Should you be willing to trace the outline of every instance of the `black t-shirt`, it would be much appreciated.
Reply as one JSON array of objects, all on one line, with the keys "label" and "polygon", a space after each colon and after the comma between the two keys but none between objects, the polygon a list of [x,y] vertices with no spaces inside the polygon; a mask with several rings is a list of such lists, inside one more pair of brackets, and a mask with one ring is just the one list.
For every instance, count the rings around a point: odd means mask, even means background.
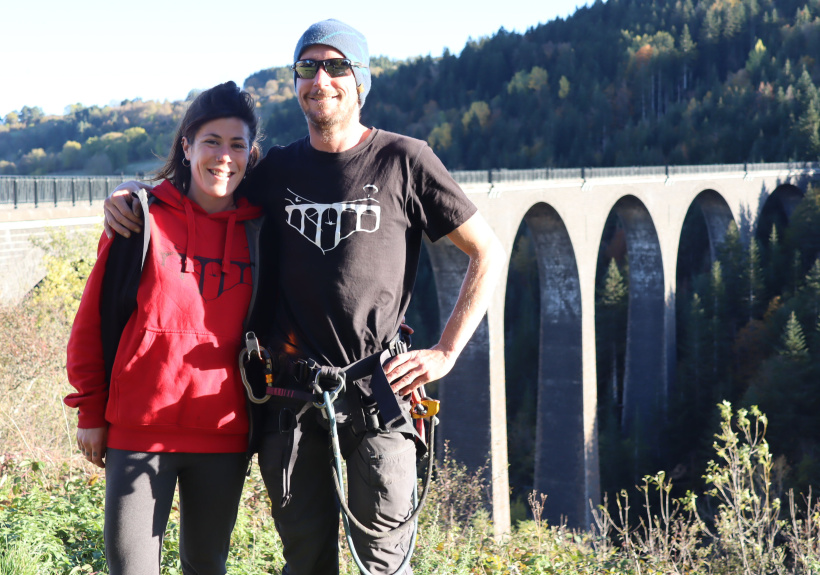
[{"label": "black t-shirt", "polygon": [[284,147],[273,148],[252,173],[246,190],[251,199],[265,207],[276,243],[278,285],[271,345],[276,351],[312,358],[326,365],[343,366],[383,349],[397,331],[407,308],[415,280],[423,232],[434,242],[453,231],[473,215],[476,209],[425,142],[373,128],[366,141],[343,153],[323,153],[312,148],[307,137]]}]

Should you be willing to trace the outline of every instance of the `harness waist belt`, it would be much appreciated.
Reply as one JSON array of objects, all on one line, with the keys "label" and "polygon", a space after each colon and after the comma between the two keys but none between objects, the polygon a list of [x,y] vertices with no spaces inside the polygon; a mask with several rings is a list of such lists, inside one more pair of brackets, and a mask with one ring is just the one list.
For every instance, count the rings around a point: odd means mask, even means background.
[{"label": "harness waist belt", "polygon": [[[315,383],[317,374],[330,373],[342,374],[347,382],[354,382],[370,376],[370,384],[359,388],[367,387],[378,408],[385,426],[389,429],[395,429],[407,422],[395,394],[390,386],[382,365],[391,357],[407,351],[407,345],[401,338],[400,332],[389,343],[387,349],[356,361],[343,368],[325,367],[312,360],[295,360],[279,355],[275,371],[280,374],[285,373],[293,377],[302,384],[310,385]],[[266,395],[313,402],[316,398],[314,393],[268,385]],[[315,393],[322,393],[314,389]]]}]

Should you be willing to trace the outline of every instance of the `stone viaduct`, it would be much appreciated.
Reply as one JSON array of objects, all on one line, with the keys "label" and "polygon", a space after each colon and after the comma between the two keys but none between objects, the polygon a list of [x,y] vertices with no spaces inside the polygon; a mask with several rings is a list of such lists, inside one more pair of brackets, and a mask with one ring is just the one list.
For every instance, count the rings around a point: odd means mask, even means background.
[{"label": "stone viaduct", "polygon": [[[555,525],[563,516],[570,526],[587,527],[592,523],[590,504],[600,503],[597,415],[596,348],[594,306],[598,254],[607,217],[614,212],[624,229],[629,257],[629,304],[623,400],[627,425],[641,422],[646,429],[663,414],[674,373],[676,348],[675,303],[677,261],[683,223],[689,209],[701,210],[707,225],[711,257],[733,219],[746,240],[766,202],[774,202],[788,216],[810,182],[820,180],[820,164],[813,163],[522,171],[458,172],[454,175],[495,231],[509,255],[520,224],[527,224],[534,240],[540,286],[540,331],[534,488],[548,495],[544,516]],[[504,335],[505,270],[487,316],[453,370],[441,383],[442,416],[440,436],[448,439],[454,457],[475,469],[489,459],[494,525],[499,534],[510,527],[505,386],[517,383],[505,380]],[[427,245],[434,274],[442,325],[452,308],[468,263],[462,253],[446,240]]]},{"label": "stone viaduct", "polygon": [[[811,182],[820,180],[820,163],[767,164],[576,169],[510,170],[453,173],[491,225],[509,254],[520,226],[526,223],[534,240],[540,286],[540,340],[538,360],[535,489],[549,495],[544,514],[554,524],[564,517],[570,526],[587,527],[591,524],[590,505],[600,502],[598,450],[595,316],[595,283],[599,249],[608,216],[616,214],[625,232],[629,261],[629,303],[624,391],[626,425],[641,423],[646,429],[663,414],[674,374],[676,342],[675,309],[676,269],[683,222],[689,210],[700,210],[706,220],[712,257],[730,222],[735,221],[747,240],[764,206],[773,205],[788,216]],[[439,437],[448,439],[454,456],[473,470],[489,461],[494,525],[499,534],[510,528],[505,391],[507,385],[504,360],[504,309],[508,264],[487,315],[451,373],[440,384],[443,407]],[[467,264],[466,257],[446,239],[426,246],[434,274],[441,326],[454,305]],[[89,183],[83,216],[99,213],[98,194],[92,192]],[[26,223],[4,222],[0,216],[0,233],[9,237],[26,229]],[[7,211],[11,198],[8,181],[0,187],[0,207]],[[59,194],[68,195],[69,183],[53,183],[53,202],[56,207]],[[71,202],[76,203],[76,186],[71,184]],[[111,181],[101,184],[106,191],[117,185]],[[88,225],[89,220],[79,218],[76,225]]]}]

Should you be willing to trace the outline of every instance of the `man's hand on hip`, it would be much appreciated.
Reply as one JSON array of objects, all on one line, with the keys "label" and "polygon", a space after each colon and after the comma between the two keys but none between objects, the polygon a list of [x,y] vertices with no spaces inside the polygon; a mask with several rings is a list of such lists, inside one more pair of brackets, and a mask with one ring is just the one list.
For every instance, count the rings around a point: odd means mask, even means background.
[{"label": "man's hand on hip", "polygon": [[143,217],[141,203],[133,201],[132,192],[136,192],[141,188],[151,190],[151,186],[133,180],[124,183],[117,187],[104,201],[104,231],[110,239],[116,233],[125,237],[130,237],[131,231],[138,234],[143,224]]},{"label": "man's hand on hip", "polygon": [[410,351],[396,356],[387,362],[384,367],[387,378],[391,383],[392,390],[402,396],[407,395],[420,386],[443,377],[451,370],[455,362],[457,354],[453,352],[445,351],[435,346],[433,348]]}]

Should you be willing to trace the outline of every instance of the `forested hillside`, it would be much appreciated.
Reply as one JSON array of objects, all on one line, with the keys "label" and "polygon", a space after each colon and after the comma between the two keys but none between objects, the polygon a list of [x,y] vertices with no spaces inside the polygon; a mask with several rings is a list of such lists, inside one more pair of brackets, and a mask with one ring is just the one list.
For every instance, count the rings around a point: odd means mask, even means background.
[{"label": "forested hillside", "polygon": [[[501,30],[491,37],[468,43],[458,55],[449,53],[400,63],[377,57],[372,64],[375,80],[362,116],[365,123],[426,139],[451,169],[645,165],[814,160],[820,156],[820,62],[820,0],[600,0],[564,20],[558,19],[519,35]],[[0,174],[38,174],[58,172],[119,172],[136,163],[164,155],[184,103],[134,101],[106,107],[71,105],[63,117],[44,117],[38,108],[27,108],[7,115],[0,124]],[[259,71],[244,84],[257,95],[269,145],[290,141],[305,134],[304,120],[293,98],[292,74],[285,67]]]}]

